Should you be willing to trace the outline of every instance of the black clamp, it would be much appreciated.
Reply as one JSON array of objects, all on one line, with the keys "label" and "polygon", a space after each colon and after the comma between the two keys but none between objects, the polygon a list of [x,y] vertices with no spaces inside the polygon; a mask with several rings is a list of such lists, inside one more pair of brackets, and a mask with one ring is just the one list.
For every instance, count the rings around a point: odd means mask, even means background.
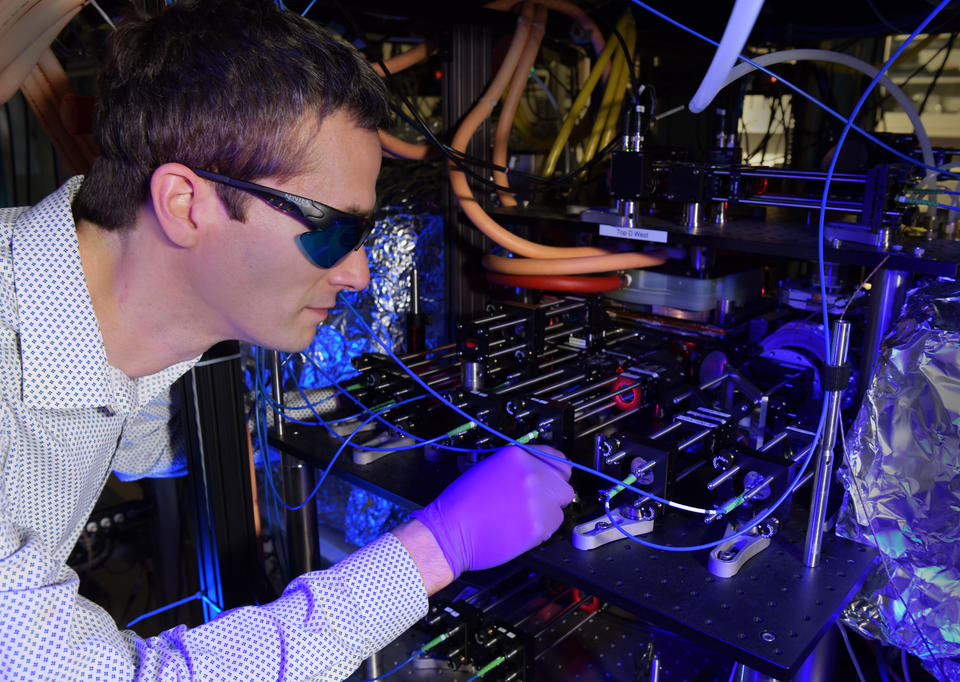
[{"label": "black clamp", "polygon": [[844,391],[848,387],[851,374],[851,367],[849,362],[839,366],[825,365],[821,372],[821,385],[825,391]]}]

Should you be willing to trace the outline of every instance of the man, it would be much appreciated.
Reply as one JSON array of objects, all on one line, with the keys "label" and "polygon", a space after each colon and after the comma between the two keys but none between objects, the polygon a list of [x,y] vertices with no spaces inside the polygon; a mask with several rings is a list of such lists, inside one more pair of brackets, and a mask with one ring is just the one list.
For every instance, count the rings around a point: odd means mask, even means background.
[{"label": "man", "polygon": [[77,577],[64,563],[111,469],[126,477],[167,474],[180,464],[169,442],[162,399],[173,381],[212,343],[235,338],[290,352],[306,348],[339,290],[363,288],[368,281],[362,216],[373,211],[380,154],[376,129],[387,118],[383,85],[358,54],[295,15],[250,1],[177,4],[153,19],[130,21],[116,32],[104,62],[96,134],[101,154],[87,178],[73,180],[32,209],[0,209],[0,649],[2,679],[108,680],[127,679],[343,679],[364,659],[426,614],[426,597],[465,571],[499,564],[538,544],[555,530],[572,495],[568,470],[508,447],[468,472],[410,522],[325,571],[300,576],[272,604],[236,609],[192,630],[181,626],[148,641],[119,630],[104,610],[77,595]]}]

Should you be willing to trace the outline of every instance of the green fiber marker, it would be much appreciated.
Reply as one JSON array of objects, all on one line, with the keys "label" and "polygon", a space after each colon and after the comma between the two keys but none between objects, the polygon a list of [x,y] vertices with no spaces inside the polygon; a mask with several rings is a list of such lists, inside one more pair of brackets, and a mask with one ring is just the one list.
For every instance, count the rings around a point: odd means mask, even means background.
[{"label": "green fiber marker", "polygon": [[638,480],[638,476],[634,474],[630,474],[619,484],[607,491],[606,496],[608,499],[612,499],[616,495],[622,491],[628,486],[632,485]]},{"label": "green fiber marker", "polygon": [[505,662],[506,659],[502,656],[500,656],[492,661],[488,664],[479,670],[476,676],[478,677],[482,677],[494,669],[498,666]]}]

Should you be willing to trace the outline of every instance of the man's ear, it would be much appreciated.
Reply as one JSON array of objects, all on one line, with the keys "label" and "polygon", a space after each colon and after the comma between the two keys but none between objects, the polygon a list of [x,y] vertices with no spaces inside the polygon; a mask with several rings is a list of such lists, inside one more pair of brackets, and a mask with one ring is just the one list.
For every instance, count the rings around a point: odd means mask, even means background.
[{"label": "man's ear", "polygon": [[210,183],[204,183],[190,168],[178,163],[167,163],[158,167],[153,173],[150,180],[150,192],[154,213],[161,229],[172,243],[183,248],[192,248],[199,240],[204,223],[224,211],[218,196]]}]

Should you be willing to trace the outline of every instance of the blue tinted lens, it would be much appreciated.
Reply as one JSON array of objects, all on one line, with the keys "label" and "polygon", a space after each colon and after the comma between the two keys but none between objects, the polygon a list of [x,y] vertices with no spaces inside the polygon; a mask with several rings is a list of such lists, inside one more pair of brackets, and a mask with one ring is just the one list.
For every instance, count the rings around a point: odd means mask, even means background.
[{"label": "blue tinted lens", "polygon": [[328,224],[324,230],[314,230],[298,235],[296,239],[299,248],[304,255],[315,265],[322,268],[330,268],[357,247],[365,236],[365,221],[359,218],[344,217],[335,219]]}]

